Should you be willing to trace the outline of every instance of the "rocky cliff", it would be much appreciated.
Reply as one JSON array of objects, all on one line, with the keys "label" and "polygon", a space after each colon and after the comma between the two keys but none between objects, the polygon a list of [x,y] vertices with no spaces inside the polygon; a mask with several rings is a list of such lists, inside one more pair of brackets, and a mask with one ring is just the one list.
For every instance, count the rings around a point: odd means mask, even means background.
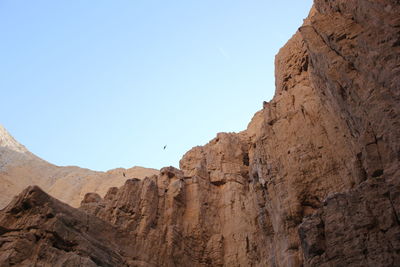
[{"label": "rocky cliff", "polygon": [[111,187],[103,198],[92,192],[85,196],[79,209],[73,209],[52,198],[35,186],[28,188],[0,213],[0,261],[3,266],[16,264],[30,266],[302,266],[397,266],[400,261],[400,133],[399,129],[400,97],[400,2],[396,0],[315,0],[310,14],[302,26],[276,56],[276,95],[254,117],[246,130],[240,133],[221,133],[204,146],[194,148],[185,154],[180,163],[180,170],[170,167],[162,169],[159,174],[143,179],[130,179],[121,188]]}]

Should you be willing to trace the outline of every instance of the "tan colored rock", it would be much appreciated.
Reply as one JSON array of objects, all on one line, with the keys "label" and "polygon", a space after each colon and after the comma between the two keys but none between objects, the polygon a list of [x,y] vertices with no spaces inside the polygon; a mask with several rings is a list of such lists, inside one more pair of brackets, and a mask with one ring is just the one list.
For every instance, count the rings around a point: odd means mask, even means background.
[{"label": "tan colored rock", "polygon": [[[69,256],[76,261],[91,251],[96,252],[98,243],[95,234],[82,227],[85,213],[89,224],[93,220],[107,232],[109,240],[99,241],[115,263],[128,266],[396,266],[400,259],[400,133],[399,129],[400,101],[400,41],[399,37],[400,17],[400,2],[391,0],[369,1],[347,0],[315,1],[314,6],[304,24],[280,51],[276,58],[276,94],[254,117],[245,131],[238,133],[220,133],[206,145],[195,147],[185,154],[180,163],[180,170],[170,167],[161,169],[159,174],[143,179],[128,179],[121,188],[111,187],[103,198],[91,192],[84,197],[79,210],[65,207],[54,209],[55,219],[67,211],[77,220],[71,224],[65,224],[64,232],[79,230],[85,239],[76,239],[77,244],[83,244],[83,250],[69,250]],[[0,242],[0,263],[21,262],[39,258],[37,253],[24,253],[24,248],[34,248],[41,252],[41,244],[19,244],[34,221],[42,220],[37,230],[48,230],[47,207],[53,207],[57,201],[42,193],[30,195],[32,189],[28,189],[0,213],[0,235],[10,242]],[[66,259],[62,248],[56,247],[43,262]],[[64,235],[64,240],[71,242],[70,235]],[[91,262],[83,262],[82,265],[90,266]]]},{"label": "tan colored rock", "polygon": [[123,185],[127,179],[134,178],[142,178],[153,175],[158,173],[158,170],[139,167],[135,167],[128,169],[116,169],[105,172],[98,172],[73,166],[63,167],[56,166],[41,159],[30,152],[22,145],[17,142],[1,125],[0,128],[0,209],[9,203],[11,199],[29,185],[37,185],[56,198],[77,208],[87,192],[95,192],[103,196],[112,185],[118,187]]},{"label": "tan colored rock", "polygon": [[22,145],[15,140],[1,124],[0,127],[0,147],[8,148],[9,149],[16,152],[25,153],[29,151]]}]

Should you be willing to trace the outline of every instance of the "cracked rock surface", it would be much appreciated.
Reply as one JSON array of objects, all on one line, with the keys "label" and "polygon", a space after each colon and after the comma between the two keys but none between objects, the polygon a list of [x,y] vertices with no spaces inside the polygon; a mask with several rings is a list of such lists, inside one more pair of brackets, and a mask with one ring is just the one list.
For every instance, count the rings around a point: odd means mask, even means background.
[{"label": "cracked rock surface", "polygon": [[142,179],[130,179],[121,187],[111,187],[103,197],[91,192],[85,196],[79,209],[72,208],[54,199],[36,187],[26,189],[0,213],[0,266],[18,265],[23,266],[80,266],[396,266],[400,261],[400,133],[399,129],[400,97],[400,2],[396,0],[315,0],[314,5],[303,25],[280,51],[276,57],[276,94],[253,118],[245,131],[238,133],[220,133],[206,145],[193,148],[182,157],[179,169],[168,167],[161,169],[159,174]]}]

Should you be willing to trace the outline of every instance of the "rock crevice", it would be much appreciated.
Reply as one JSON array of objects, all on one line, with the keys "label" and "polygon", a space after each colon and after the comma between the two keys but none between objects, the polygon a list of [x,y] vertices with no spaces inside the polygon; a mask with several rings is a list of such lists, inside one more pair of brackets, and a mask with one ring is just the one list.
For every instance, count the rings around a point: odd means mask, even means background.
[{"label": "rock crevice", "polygon": [[160,173],[143,179],[128,179],[121,188],[113,187],[102,197],[91,192],[85,196],[79,209],[74,209],[54,199],[36,187],[27,189],[0,213],[0,265],[8,266],[12,263],[72,266],[77,263],[86,266],[395,266],[400,260],[399,224],[400,204],[400,134],[399,130],[400,98],[400,46],[398,46],[400,21],[400,2],[391,0],[370,1],[352,0],[314,0],[314,6],[304,24],[278,53],[275,60],[276,76],[276,94],[270,102],[264,102],[262,110],[256,113],[245,131],[238,133],[220,133],[206,145],[193,148],[185,154],[180,162],[180,170],[172,167],[163,168]]}]

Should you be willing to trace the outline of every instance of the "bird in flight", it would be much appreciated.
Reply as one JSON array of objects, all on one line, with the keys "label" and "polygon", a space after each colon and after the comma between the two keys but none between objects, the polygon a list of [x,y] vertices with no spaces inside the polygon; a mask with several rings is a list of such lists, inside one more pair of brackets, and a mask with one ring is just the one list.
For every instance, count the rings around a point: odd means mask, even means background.
[{"label": "bird in flight", "polygon": [[166,144],[163,148],[165,150],[167,146]]}]

